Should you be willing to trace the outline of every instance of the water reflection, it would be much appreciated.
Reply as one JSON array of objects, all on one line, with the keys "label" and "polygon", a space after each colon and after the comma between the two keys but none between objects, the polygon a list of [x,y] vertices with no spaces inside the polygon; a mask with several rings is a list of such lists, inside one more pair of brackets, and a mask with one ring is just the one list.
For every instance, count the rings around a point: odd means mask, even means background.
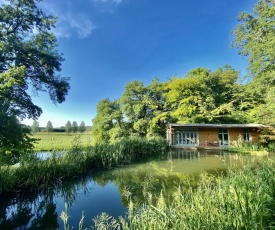
[{"label": "water reflection", "polygon": [[152,199],[152,203],[161,191],[169,202],[173,200],[173,191],[179,186],[183,187],[195,186],[199,179],[200,172],[205,171],[209,173],[223,173],[230,167],[242,167],[246,164],[256,164],[259,158],[255,156],[247,156],[232,154],[225,152],[216,152],[216,153],[192,151],[175,151],[167,154],[167,156],[144,163],[134,164],[115,169],[93,172],[84,177],[76,177],[56,188],[49,188],[48,190],[34,194],[15,194],[7,196],[0,196],[0,229],[63,229],[63,224],[59,216],[67,202],[69,209],[69,220],[70,226],[77,228],[83,210],[85,214],[84,228],[92,225],[92,218],[104,212],[116,218],[120,215],[125,216],[130,198],[134,201],[135,205],[142,205],[145,199]]}]

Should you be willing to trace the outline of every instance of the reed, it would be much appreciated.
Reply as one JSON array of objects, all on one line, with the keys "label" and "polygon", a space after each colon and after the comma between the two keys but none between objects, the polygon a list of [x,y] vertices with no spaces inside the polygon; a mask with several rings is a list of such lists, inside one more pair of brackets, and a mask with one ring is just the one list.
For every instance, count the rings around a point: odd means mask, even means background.
[{"label": "reed", "polygon": [[146,208],[142,210],[137,210],[122,221],[123,229],[271,229],[275,227],[274,215],[275,213],[274,207],[275,203],[275,175],[274,162],[269,161],[260,164],[256,170],[247,167],[243,170],[231,170],[226,177],[222,176],[216,179],[207,180],[207,178],[195,189],[191,187],[186,191],[179,188],[174,192],[174,201],[170,206],[162,201],[162,195],[159,196],[159,201],[156,206],[146,204]]},{"label": "reed", "polygon": [[232,142],[230,147],[228,148],[224,148],[224,151],[232,152],[245,153],[257,155],[264,155],[268,154],[268,151],[273,151],[273,149],[274,145],[270,144],[271,145],[263,146],[262,144],[258,143],[253,144],[250,142],[245,142],[242,140],[237,140],[239,141],[234,141]]},{"label": "reed", "polygon": [[275,212],[274,208],[275,204],[275,161],[267,160],[259,164],[256,169],[248,166],[243,169],[231,169],[226,176],[212,177],[206,174],[201,174],[201,181],[197,187],[189,187],[188,189],[176,188],[173,195],[173,203],[167,202],[161,192],[157,200],[156,204],[152,204],[149,194],[146,203],[141,207],[134,204],[129,197],[129,204],[128,215],[117,220],[105,214],[104,213],[94,218],[94,223],[95,229],[161,229],[222,229],[275,229]]},{"label": "reed", "polygon": [[44,160],[39,159],[34,153],[32,153],[21,158],[20,165],[16,166],[0,166],[0,194],[4,193],[28,190],[28,191],[40,189],[45,189],[49,187],[53,187],[61,183],[72,176],[75,176],[87,173],[92,169],[115,167],[119,165],[128,164],[138,159],[159,154],[167,153],[168,147],[165,140],[161,139],[153,139],[149,140],[140,138],[124,139],[118,142],[112,144],[104,143],[93,146],[89,146],[83,147],[82,139],[80,135],[73,138],[72,142],[72,146],[70,149],[61,151],[57,150],[51,152],[51,156]]}]

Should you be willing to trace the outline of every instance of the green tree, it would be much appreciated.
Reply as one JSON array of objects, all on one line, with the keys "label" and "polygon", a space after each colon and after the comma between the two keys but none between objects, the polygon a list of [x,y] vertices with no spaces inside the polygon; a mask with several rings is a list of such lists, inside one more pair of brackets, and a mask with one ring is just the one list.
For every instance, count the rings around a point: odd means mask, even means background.
[{"label": "green tree", "polygon": [[170,111],[171,119],[179,123],[205,123],[209,122],[214,123],[229,123],[236,122],[235,116],[231,115],[236,111],[233,101],[235,92],[237,87],[238,72],[227,65],[222,68],[218,68],[217,70],[212,72],[205,68],[197,68],[192,70],[187,73],[186,77],[182,78],[173,77],[168,82],[166,86],[167,88],[165,95],[167,105],[166,106]]},{"label": "green tree", "polygon": [[0,81],[1,85],[0,96],[0,103],[4,108],[6,116],[15,117],[19,119],[28,118],[36,119],[41,115],[42,111],[40,107],[33,104],[32,99],[27,90],[31,86],[34,92],[44,91],[48,91],[51,100],[55,103],[60,103],[64,101],[69,89],[69,85],[67,80],[55,74],[61,70],[61,64],[64,59],[58,52],[56,38],[51,31],[56,22],[56,18],[51,15],[47,15],[37,7],[38,0],[8,0],[0,5]]},{"label": "green tree", "polygon": [[97,114],[93,120],[92,134],[96,142],[105,141],[112,141],[120,138],[127,135],[129,131],[130,130],[124,127],[123,116],[121,109],[120,103],[118,100],[112,101],[111,102],[109,98],[107,98],[100,101],[97,106]]},{"label": "green tree", "polygon": [[68,134],[69,133],[72,131],[72,126],[70,121],[68,121],[65,126],[65,130]]},{"label": "green tree", "polygon": [[205,83],[205,79],[209,78],[209,70],[205,69],[198,68],[189,72],[185,78],[180,78],[174,77],[169,80],[167,84],[167,92],[165,95],[167,106],[171,112],[170,113],[173,120],[180,123],[197,123],[198,116],[202,117],[200,122],[204,122],[208,120],[207,116],[211,110],[215,107],[214,102],[214,98],[209,92]]},{"label": "green tree", "polygon": [[167,92],[166,87],[167,83],[163,83],[161,82],[156,78],[155,77],[150,85],[147,86],[148,102],[148,108],[147,115],[149,119],[149,124],[147,136],[149,137],[152,136],[160,136],[165,137],[166,133],[166,128],[168,123],[173,122],[170,115],[170,111],[168,107],[166,102],[165,93]]},{"label": "green tree", "polygon": [[149,122],[149,118],[147,115],[148,111],[149,113],[148,100],[148,92],[146,88],[143,84],[144,83],[134,80],[126,85],[121,99],[122,109],[127,119],[127,121],[129,125],[132,129],[130,132],[139,136],[146,136],[148,132]]},{"label": "green tree", "polygon": [[[28,107],[24,107],[22,104],[16,102],[22,99],[25,100],[26,96],[20,87],[23,83],[24,69],[26,68],[22,67],[16,68],[15,67],[10,69],[4,73],[0,73],[0,157],[0,161],[8,163],[15,163],[19,159],[19,155],[30,152],[30,149],[34,140],[28,135],[30,130],[22,126],[17,118],[21,114],[17,111],[20,110],[25,111],[32,110],[33,106]],[[15,109],[13,106],[13,104],[18,106]]]},{"label": "green tree", "polygon": [[76,133],[78,130],[78,125],[76,121],[73,121],[72,126],[72,132]]},{"label": "green tree", "polygon": [[262,90],[271,84],[274,85],[275,63],[275,54],[274,50],[275,38],[275,29],[274,31],[275,23],[275,2],[272,0],[259,0],[257,4],[254,6],[253,13],[243,12],[239,14],[238,19],[240,23],[234,30],[235,39],[233,43],[233,47],[239,49],[239,53],[244,56],[248,56],[249,60],[249,67],[248,65],[249,72],[255,81],[260,81],[259,88],[254,90]]},{"label": "green tree", "polygon": [[53,132],[53,126],[51,122],[52,121],[48,121],[45,129],[47,133],[48,132],[49,134],[49,132]]},{"label": "green tree", "polygon": [[26,127],[20,124],[16,116],[8,115],[3,108],[3,104],[0,104],[0,161],[0,166],[6,164],[15,164],[19,159],[20,155],[29,153],[32,149],[33,143],[35,140],[30,138],[30,130]]},{"label": "green tree", "polygon": [[32,132],[35,133],[39,132],[39,124],[37,120],[34,120],[31,128]]},{"label": "green tree", "polygon": [[249,107],[247,113],[253,122],[262,123],[270,125],[274,125],[275,110],[273,109],[274,99],[270,99],[274,97],[275,77],[275,54],[274,50],[275,42],[275,2],[271,0],[259,0],[255,6],[252,13],[248,13],[246,12],[240,13],[238,19],[240,23],[234,30],[235,39],[233,43],[233,47],[237,48],[240,54],[248,57],[249,63],[248,70],[251,77],[250,81],[247,85],[246,90],[246,94],[249,95],[248,98],[253,99],[248,106],[248,100],[245,100],[244,105]]},{"label": "green tree", "polygon": [[79,132],[82,133],[86,131],[86,127],[84,122],[82,121],[79,126],[78,129]]}]

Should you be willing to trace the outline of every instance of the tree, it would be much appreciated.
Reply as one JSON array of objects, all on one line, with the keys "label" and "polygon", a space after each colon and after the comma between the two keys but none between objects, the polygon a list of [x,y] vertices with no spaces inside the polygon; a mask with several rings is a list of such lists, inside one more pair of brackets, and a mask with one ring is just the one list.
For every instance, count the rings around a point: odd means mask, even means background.
[{"label": "tree", "polygon": [[72,130],[71,122],[69,121],[68,121],[65,126],[65,131],[68,133],[70,133]]},{"label": "tree", "polygon": [[78,128],[78,131],[81,133],[85,132],[86,128],[85,123],[84,124],[83,120]]},{"label": "tree", "polygon": [[72,130],[75,134],[78,130],[78,125],[76,121],[73,121],[72,126]]},{"label": "tree", "polygon": [[248,57],[249,61],[248,71],[251,76],[251,82],[246,86],[247,94],[250,94],[250,98],[256,99],[250,104],[250,111],[248,111],[248,115],[252,118],[254,122],[262,122],[269,125],[274,125],[273,117],[275,117],[274,104],[273,99],[275,83],[275,54],[274,50],[275,40],[275,1],[271,0],[259,0],[257,4],[255,5],[252,13],[248,13],[246,12],[240,13],[238,19],[240,23],[234,30],[235,39],[233,43],[233,47],[237,48],[240,54]]},{"label": "tree", "polygon": [[149,116],[148,118],[147,114],[149,111],[148,91],[147,90],[143,83],[135,80],[126,85],[121,100],[122,108],[123,112],[125,115],[130,126],[133,130],[133,134],[134,133],[139,136],[146,136],[148,132],[149,120]]},{"label": "tree", "polygon": [[69,89],[69,85],[67,79],[61,77],[55,74],[61,70],[61,64],[64,60],[56,48],[57,44],[56,38],[51,31],[56,22],[56,17],[51,15],[47,15],[35,5],[41,0],[6,0],[5,3],[0,4],[0,81],[1,85],[0,96],[0,103],[4,108],[6,116],[15,117],[20,119],[27,118],[37,119],[42,114],[42,109],[38,106],[33,104],[28,88],[32,86],[33,92],[48,91],[51,100],[55,103],[61,103],[64,101]]},{"label": "tree", "polygon": [[49,132],[48,133],[53,131],[53,126],[51,122],[52,121],[48,121],[45,129],[47,131],[45,132]]},{"label": "tree", "polygon": [[274,85],[275,63],[275,54],[274,50],[275,38],[275,2],[272,0],[259,0],[257,4],[255,5],[252,13],[243,12],[239,14],[238,19],[241,23],[235,28],[233,32],[235,36],[235,39],[233,43],[233,47],[239,49],[239,53],[244,56],[248,56],[249,60],[249,69],[251,76],[255,78],[254,80],[262,83],[258,86],[262,86],[256,90],[261,90],[270,84]]},{"label": "tree", "polygon": [[121,109],[120,103],[118,100],[112,101],[111,102],[109,98],[106,98],[102,100],[97,104],[97,114],[93,120],[92,134],[96,142],[103,141],[110,141],[118,139],[124,136],[127,136],[129,129],[124,129],[123,115]]},{"label": "tree", "polygon": [[34,120],[32,125],[31,129],[33,133],[39,132],[39,124],[37,120]]},{"label": "tree", "polygon": [[30,138],[30,131],[27,127],[20,125],[18,120],[15,116],[6,114],[3,108],[3,106],[0,102],[0,160],[0,166],[4,164],[15,164],[19,159],[20,155],[30,152],[32,147],[35,140]]}]

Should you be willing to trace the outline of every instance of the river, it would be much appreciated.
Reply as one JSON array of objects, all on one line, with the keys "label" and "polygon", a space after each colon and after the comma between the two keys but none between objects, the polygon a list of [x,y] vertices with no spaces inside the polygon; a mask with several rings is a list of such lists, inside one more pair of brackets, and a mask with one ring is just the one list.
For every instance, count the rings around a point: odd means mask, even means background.
[{"label": "river", "polygon": [[104,212],[115,218],[126,215],[130,197],[136,205],[141,205],[144,201],[145,194],[149,193],[156,197],[161,191],[165,191],[167,196],[176,187],[183,183],[191,176],[195,176],[203,171],[213,174],[226,173],[229,167],[242,167],[247,164],[254,164],[258,161],[259,157],[246,155],[232,154],[225,152],[219,152],[213,153],[209,152],[187,151],[176,151],[170,153],[166,156],[156,159],[129,165],[118,168],[91,172],[86,177],[76,177],[56,188],[50,188],[42,193],[32,194],[21,194],[0,196],[0,229],[63,229],[63,223],[60,217],[61,212],[65,209],[65,202],[68,206],[69,224],[74,229],[78,229],[78,225],[83,211],[85,216],[83,228],[88,227],[93,225],[93,218]]}]

